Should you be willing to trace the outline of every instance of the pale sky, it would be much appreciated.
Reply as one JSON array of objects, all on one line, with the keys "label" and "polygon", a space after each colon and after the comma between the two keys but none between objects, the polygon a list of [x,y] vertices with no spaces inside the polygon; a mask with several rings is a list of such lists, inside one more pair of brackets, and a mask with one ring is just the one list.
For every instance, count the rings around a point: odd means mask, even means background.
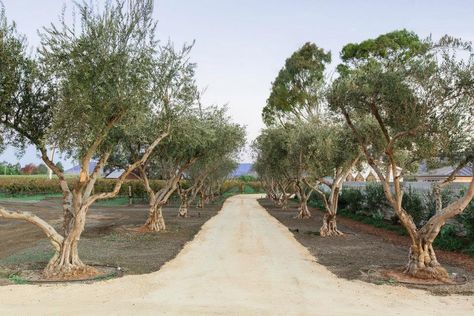
[{"label": "pale sky", "polygon": [[[228,104],[233,120],[247,126],[249,142],[255,138],[262,127],[261,111],[269,94],[271,83],[290,54],[308,41],[314,42],[319,46],[333,53],[333,67],[338,61],[339,50],[347,43],[356,42],[398,29],[404,28],[414,31],[423,38],[432,34],[435,39],[446,33],[467,40],[474,40],[474,1],[396,0],[387,1],[373,0],[333,0],[329,1],[289,0],[155,0],[155,15],[159,21],[157,32],[159,38],[166,42],[169,38],[178,46],[185,42],[197,41],[192,52],[192,60],[198,64],[197,75],[198,84],[207,90],[203,98],[205,104]],[[57,21],[64,3],[71,7],[73,1],[59,0],[0,0],[4,3],[8,18],[15,21],[20,32],[26,35],[31,46],[35,47],[39,41],[36,29]],[[23,165],[29,162],[41,162],[32,149],[19,161]],[[16,162],[14,151],[10,149],[0,155],[0,160]],[[241,161],[250,161],[250,154],[244,154]],[[66,162],[64,166],[69,167],[71,163]]]}]

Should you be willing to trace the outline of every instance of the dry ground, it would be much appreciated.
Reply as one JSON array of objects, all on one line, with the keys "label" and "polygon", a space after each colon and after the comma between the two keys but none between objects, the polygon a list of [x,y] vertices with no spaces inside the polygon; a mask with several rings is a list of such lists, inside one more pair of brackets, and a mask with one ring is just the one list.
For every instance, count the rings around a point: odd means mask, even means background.
[{"label": "dry ground", "polygon": [[0,286],[0,314],[12,314],[61,315],[67,314],[104,315],[155,314],[172,315],[399,315],[471,315],[474,307],[473,296],[457,296],[441,297],[431,295],[425,291],[384,285],[378,285],[339,278],[318,262],[293,236],[290,231],[262,208],[257,201],[258,196],[240,196],[229,198],[220,212],[206,223],[193,241],[187,244],[177,257],[166,264],[159,271],[150,274],[130,276],[92,284],[71,285],[66,287],[58,285],[38,286]]},{"label": "dry ground", "polygon": [[[204,209],[189,208],[190,217],[184,219],[176,217],[177,211],[176,205],[164,208],[163,212],[167,225],[167,232],[144,234],[130,231],[124,228],[137,226],[145,223],[147,212],[146,205],[128,206],[93,206],[89,212],[86,228],[81,238],[80,249],[80,256],[86,263],[119,266],[128,274],[140,274],[156,271],[166,262],[175,257],[187,241],[191,240],[205,222],[212,216],[216,214],[222,203],[210,204]],[[50,245],[42,232],[29,223],[0,220],[0,285],[11,284],[5,277],[13,271],[24,269],[42,269],[46,264],[52,253]],[[59,229],[61,222],[61,208],[59,199],[50,199],[35,203],[2,202],[2,205],[10,209],[19,209],[25,211],[31,211],[53,223]]]},{"label": "dry ground", "polygon": [[[297,213],[297,204],[292,202],[287,210],[283,210],[277,207],[268,199],[260,199],[260,204],[292,232],[297,240],[304,246],[316,257],[318,262],[326,267],[337,276],[352,280],[356,279],[380,284],[386,282],[386,278],[380,278],[376,272],[382,268],[391,268],[398,269],[406,264],[408,257],[408,247],[410,242],[407,236],[401,236],[393,232],[378,228],[340,216],[338,218],[338,229],[345,233],[344,237],[324,238],[319,237],[319,229],[322,223],[322,212],[312,208],[312,218],[304,220],[294,218]],[[425,289],[438,295],[455,294],[474,295],[474,257],[451,252],[438,250],[437,254],[440,261],[450,272],[467,278],[467,283],[460,285],[445,285],[427,286],[400,284],[394,284]]]}]

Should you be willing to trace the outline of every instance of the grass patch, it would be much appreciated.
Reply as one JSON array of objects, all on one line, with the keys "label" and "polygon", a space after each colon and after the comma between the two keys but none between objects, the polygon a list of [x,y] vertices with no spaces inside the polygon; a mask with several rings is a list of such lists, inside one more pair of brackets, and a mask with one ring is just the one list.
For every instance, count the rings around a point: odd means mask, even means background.
[{"label": "grass patch", "polygon": [[40,249],[36,248],[31,248],[24,250],[20,252],[7,257],[1,260],[0,261],[1,265],[2,264],[8,265],[13,264],[34,263],[39,262],[48,262],[53,255],[54,255],[54,251],[51,249],[45,248],[47,249]]},{"label": "grass patch", "polygon": [[15,194],[15,195],[4,193],[0,193],[0,201],[5,202],[22,202],[33,203],[41,201],[47,198],[59,198],[63,196],[60,194],[34,194],[30,195],[24,194]]},{"label": "grass patch", "polygon": [[145,234],[139,233],[111,233],[113,234],[104,235],[103,240],[107,242],[122,243],[132,242],[137,241],[152,241],[159,240],[161,234],[155,233],[143,233]]},{"label": "grass patch", "polygon": [[30,283],[25,279],[24,279],[18,275],[14,274],[13,274],[8,277],[8,280],[14,283],[15,284],[25,284]]}]

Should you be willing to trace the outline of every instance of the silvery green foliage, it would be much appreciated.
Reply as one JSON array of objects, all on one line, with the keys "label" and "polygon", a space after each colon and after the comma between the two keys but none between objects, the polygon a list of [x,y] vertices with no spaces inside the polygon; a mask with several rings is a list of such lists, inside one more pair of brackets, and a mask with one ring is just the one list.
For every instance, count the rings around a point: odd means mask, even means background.
[{"label": "silvery green foliage", "polygon": [[157,41],[154,37],[156,23],[152,18],[153,4],[151,0],[122,1],[107,2],[102,10],[97,10],[85,3],[75,4],[77,22],[69,23],[64,13],[58,25],[53,24],[41,31],[41,46],[39,50],[40,61],[47,75],[55,84],[58,96],[53,106],[53,119],[48,131],[49,141],[57,145],[61,150],[79,158],[84,155],[99,142],[98,151],[114,145],[114,141],[109,138],[113,136],[115,128],[127,128],[132,120],[140,123],[151,110],[158,111],[162,104],[156,100],[154,85],[155,62],[159,53]]},{"label": "silvery green foliage", "polygon": [[28,143],[32,143],[38,146],[43,143],[46,131],[51,124],[52,108],[55,98],[54,90],[50,81],[46,80],[42,74],[42,70],[35,60],[26,53],[27,49],[26,38],[17,32],[15,24],[7,20],[3,6],[0,12],[0,122],[4,143],[13,145],[21,149]]},{"label": "silvery green foliage", "polygon": [[190,162],[193,164],[199,162],[205,164],[214,162],[240,151],[245,143],[245,129],[238,124],[232,123],[226,112],[226,108],[216,107],[210,107],[205,109],[194,109],[174,120],[171,127],[171,135],[160,144],[151,158],[149,169],[152,176],[156,178],[167,178],[182,166]]},{"label": "silvery green foliage", "polygon": [[448,161],[452,164],[463,163],[473,159],[474,111],[474,61],[470,44],[446,36],[436,43],[429,39],[422,41],[414,34],[404,30],[394,32],[357,44],[349,44],[343,50],[344,63],[339,67],[340,76],[334,83],[328,95],[329,103],[332,109],[348,118],[352,123],[357,139],[366,145],[368,153],[375,159],[383,157],[388,149],[393,151],[398,165],[406,171],[415,170],[421,161]]}]

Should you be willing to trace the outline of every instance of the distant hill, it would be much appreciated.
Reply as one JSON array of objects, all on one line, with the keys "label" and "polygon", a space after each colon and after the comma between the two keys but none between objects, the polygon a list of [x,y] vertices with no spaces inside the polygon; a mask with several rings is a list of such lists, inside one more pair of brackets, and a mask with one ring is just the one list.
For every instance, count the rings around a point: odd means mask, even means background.
[{"label": "distant hill", "polygon": [[251,163],[240,163],[236,169],[232,172],[231,177],[239,177],[245,175],[249,175],[256,176],[256,173],[252,170],[253,164]]}]

